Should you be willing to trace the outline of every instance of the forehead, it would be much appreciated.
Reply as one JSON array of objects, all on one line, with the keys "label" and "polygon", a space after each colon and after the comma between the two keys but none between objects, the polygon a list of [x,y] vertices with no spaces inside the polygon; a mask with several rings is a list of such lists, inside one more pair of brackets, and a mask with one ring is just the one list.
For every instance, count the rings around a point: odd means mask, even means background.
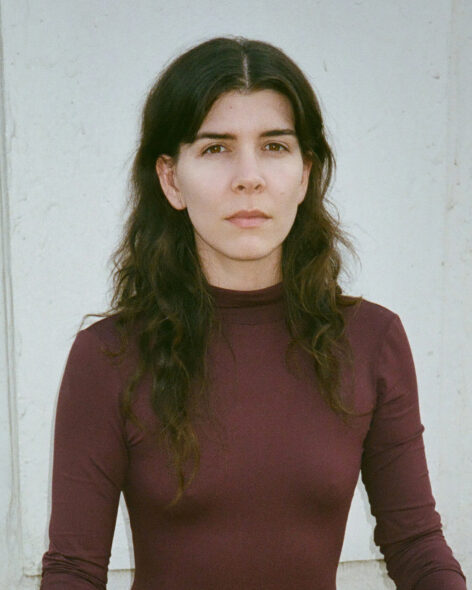
[{"label": "forehead", "polygon": [[210,130],[214,131],[221,130],[220,127],[225,127],[225,131],[240,128],[265,128],[285,126],[289,127],[294,125],[293,109],[289,100],[286,96],[274,90],[266,89],[245,93],[234,90],[223,94],[215,101],[200,127],[200,131]]}]

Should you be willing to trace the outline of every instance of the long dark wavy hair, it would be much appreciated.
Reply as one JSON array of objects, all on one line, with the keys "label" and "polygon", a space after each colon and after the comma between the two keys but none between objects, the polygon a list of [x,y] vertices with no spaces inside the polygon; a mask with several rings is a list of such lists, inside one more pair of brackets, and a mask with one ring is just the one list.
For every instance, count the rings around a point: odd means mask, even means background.
[{"label": "long dark wavy hair", "polygon": [[[306,196],[299,206],[293,225],[283,244],[281,265],[287,326],[291,335],[290,349],[300,345],[312,358],[320,392],[330,407],[346,421],[355,414],[341,396],[339,353],[344,353],[352,367],[352,352],[345,336],[345,321],[342,308],[360,303],[363,298],[344,295],[337,281],[341,268],[341,243],[357,257],[351,241],[340,228],[340,222],[327,210],[327,192],[335,168],[335,160],[327,140],[319,104],[311,85],[297,65],[280,49],[266,42],[238,37],[218,37],[200,43],[174,59],[161,73],[148,94],[142,114],[140,137],[130,176],[130,210],[119,245],[112,256],[113,294],[108,312],[83,316],[114,317],[120,336],[120,350],[106,352],[114,357],[125,354],[132,334],[139,354],[135,371],[122,391],[121,413],[142,429],[146,428],[132,411],[133,393],[145,374],[151,375],[151,405],[158,418],[157,439],[166,446],[177,477],[177,493],[168,507],[176,505],[197,473],[200,463],[199,445],[192,423],[197,411],[208,407],[206,354],[210,331],[219,325],[213,299],[197,254],[193,228],[186,209],[177,211],[169,203],[162,190],[155,168],[157,158],[163,154],[176,158],[182,143],[191,143],[214,102],[224,93],[236,90],[246,92],[271,89],[287,96],[293,109],[295,128],[302,153],[312,164]],[[184,467],[191,457],[193,462],[192,476],[186,480]]]}]

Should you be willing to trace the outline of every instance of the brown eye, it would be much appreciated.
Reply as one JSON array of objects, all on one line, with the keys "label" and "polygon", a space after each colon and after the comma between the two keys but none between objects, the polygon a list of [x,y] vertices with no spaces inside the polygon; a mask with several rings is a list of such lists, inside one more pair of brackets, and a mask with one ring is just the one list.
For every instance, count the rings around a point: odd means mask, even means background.
[{"label": "brown eye", "polygon": [[223,146],[219,144],[215,144],[215,145],[210,146],[203,151],[203,154],[207,154],[206,153],[210,154],[210,153],[214,154],[221,153],[220,151],[214,151],[216,147],[217,148],[222,148]]},{"label": "brown eye", "polygon": [[[266,145],[271,146],[275,146],[276,149],[269,149],[269,151],[277,151],[275,152],[287,151],[287,148],[281,144],[280,144],[276,142],[272,142]],[[280,148],[282,149],[279,149]]]}]

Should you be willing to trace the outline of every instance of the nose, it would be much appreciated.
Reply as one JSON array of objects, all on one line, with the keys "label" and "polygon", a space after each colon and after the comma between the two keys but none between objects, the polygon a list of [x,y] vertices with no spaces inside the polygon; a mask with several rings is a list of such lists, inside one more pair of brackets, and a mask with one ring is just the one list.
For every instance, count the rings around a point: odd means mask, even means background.
[{"label": "nose", "polygon": [[232,190],[236,192],[260,192],[265,188],[266,184],[256,157],[253,153],[246,153],[240,155],[235,164],[234,175],[232,181]]}]

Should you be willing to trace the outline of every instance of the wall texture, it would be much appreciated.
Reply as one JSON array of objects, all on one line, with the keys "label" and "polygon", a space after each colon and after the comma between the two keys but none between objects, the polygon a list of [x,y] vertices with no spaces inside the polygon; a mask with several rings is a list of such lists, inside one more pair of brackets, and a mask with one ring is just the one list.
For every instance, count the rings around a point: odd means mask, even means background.
[{"label": "wall texture", "polygon": [[[400,314],[407,331],[415,359],[430,476],[445,535],[469,580],[472,576],[472,555],[469,541],[472,489],[470,442],[472,364],[472,173],[470,165],[472,134],[469,107],[472,102],[472,5],[466,0],[386,0],[269,2],[209,1],[190,4],[183,0],[100,3],[96,2],[1,0],[0,187],[1,204],[0,377],[0,546],[0,588],[24,590],[38,587],[41,557],[47,546],[54,413],[61,373],[72,341],[84,313],[105,310],[109,293],[108,260],[123,221],[127,175],[135,143],[139,113],[145,94],[159,70],[180,51],[213,35],[238,34],[266,40],[280,46],[300,64],[319,93],[339,165],[332,196],[346,228],[354,238],[363,266],[344,278],[346,290],[382,304]],[[339,590],[393,588],[372,538],[373,521],[361,483],[352,503],[338,577]],[[129,589],[133,562],[127,513],[122,502],[113,546],[109,587],[113,590]]]}]

